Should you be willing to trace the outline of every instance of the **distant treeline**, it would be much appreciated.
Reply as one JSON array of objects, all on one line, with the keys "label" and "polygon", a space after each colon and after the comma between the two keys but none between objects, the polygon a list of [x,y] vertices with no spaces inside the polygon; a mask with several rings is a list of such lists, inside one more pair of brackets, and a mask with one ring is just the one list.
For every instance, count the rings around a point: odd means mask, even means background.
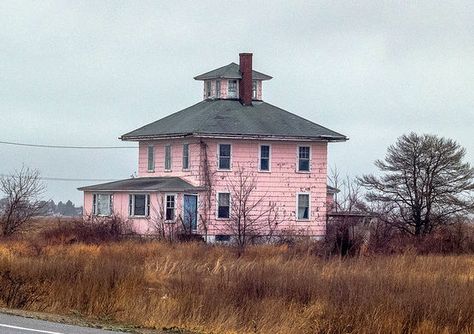
[{"label": "distant treeline", "polygon": [[[47,201],[40,201],[40,205],[42,208],[41,216],[82,216],[83,206],[77,207],[71,200],[67,200],[64,204],[64,202],[60,201],[56,204],[53,200]],[[8,199],[4,198],[0,200],[0,211],[4,205],[7,200]]]}]

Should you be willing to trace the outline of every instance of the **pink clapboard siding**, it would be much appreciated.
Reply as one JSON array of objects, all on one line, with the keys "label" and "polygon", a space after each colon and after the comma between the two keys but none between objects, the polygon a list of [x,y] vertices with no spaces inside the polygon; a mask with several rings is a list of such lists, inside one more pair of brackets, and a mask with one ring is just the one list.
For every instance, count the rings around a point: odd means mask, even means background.
[{"label": "pink clapboard siding", "polygon": [[[156,228],[157,222],[157,218],[164,213],[164,197],[167,193],[150,193],[150,217],[129,217],[129,192],[115,192],[113,195],[113,210],[114,214],[131,224],[134,231],[140,234],[155,234],[158,232]],[[91,216],[93,203],[93,192],[84,192],[84,216]],[[180,214],[182,210],[182,194],[176,193],[170,193],[176,195],[176,215]]]},{"label": "pink clapboard siding", "polygon": [[[278,230],[289,230],[315,236],[321,236],[325,234],[326,215],[328,202],[327,195],[327,142],[269,141],[197,138],[144,141],[139,143],[138,177],[163,176],[178,176],[196,186],[203,186],[203,154],[202,145],[206,146],[212,183],[211,206],[208,229],[208,235],[227,234],[229,221],[216,219],[217,192],[230,192],[230,184],[235,183],[239,167],[256,177],[256,188],[252,193],[251,201],[264,197],[261,205],[266,205],[270,202],[276,203],[282,223]],[[164,193],[151,193],[151,215],[150,219],[128,217],[128,192],[115,192],[113,204],[115,213],[131,221],[138,233],[153,233],[153,223],[160,209],[163,209]],[[231,171],[217,171],[218,143],[227,143],[232,145]],[[310,220],[296,220],[297,193],[310,193]],[[311,146],[310,172],[297,172],[298,145]],[[260,144],[267,144],[271,146],[270,172],[258,172]],[[189,156],[190,164],[189,170],[182,170],[182,143],[188,143],[190,152]],[[165,171],[164,165],[165,147],[168,143],[172,146],[172,171]],[[152,173],[147,170],[148,163],[147,148],[149,144],[155,147],[155,169]],[[85,215],[90,214],[92,209],[92,193],[84,192]],[[204,215],[203,205],[205,201],[204,192],[200,192],[198,199],[198,216]],[[182,214],[182,194],[177,194],[177,215]],[[204,233],[201,221],[198,219],[198,232]]]}]

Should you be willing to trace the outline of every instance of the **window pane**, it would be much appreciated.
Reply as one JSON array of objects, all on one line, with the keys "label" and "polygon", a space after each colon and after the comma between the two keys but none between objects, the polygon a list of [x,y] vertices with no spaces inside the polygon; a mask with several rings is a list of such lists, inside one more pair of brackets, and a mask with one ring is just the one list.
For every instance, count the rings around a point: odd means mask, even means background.
[{"label": "window pane", "polygon": [[230,157],[231,145],[229,144],[220,144],[219,147],[219,154],[222,158],[222,156],[226,156]]},{"label": "window pane", "polygon": [[222,157],[219,160],[219,169],[230,169],[230,158]]},{"label": "window pane", "polygon": [[148,171],[153,171],[155,166],[154,165],[154,146],[148,146]]},{"label": "window pane", "polygon": [[309,217],[309,195],[307,194],[299,194],[298,197],[298,219],[308,219]]},{"label": "window pane", "polygon": [[302,159],[309,159],[310,157],[310,147],[299,147],[299,158]]},{"label": "window pane", "polygon": [[137,216],[145,216],[146,212],[146,195],[134,195],[134,215]]},{"label": "window pane", "polygon": [[170,170],[171,168],[171,145],[166,145],[165,148],[165,168],[166,170]]},{"label": "window pane", "polygon": [[216,83],[216,97],[218,97],[219,99],[220,95],[221,84],[220,80],[217,80]]},{"label": "window pane", "polygon": [[229,207],[227,206],[222,206],[224,207],[219,206],[218,213],[218,218],[229,218]]},{"label": "window pane", "polygon": [[264,158],[269,158],[270,148],[268,145],[262,145],[261,148],[261,157]]},{"label": "window pane", "polygon": [[183,144],[183,169],[188,169],[189,167],[189,144]]},{"label": "window pane", "polygon": [[269,160],[267,159],[261,159],[260,164],[260,170],[264,171],[268,171],[269,169]]},{"label": "window pane", "polygon": [[229,144],[220,144],[219,147],[219,169],[230,169],[230,161],[231,149],[231,145]]},{"label": "window pane", "polygon": [[97,214],[100,215],[109,215],[111,214],[110,201],[110,195],[106,194],[98,194],[97,197]]},{"label": "window pane", "polygon": [[228,193],[219,193],[218,198],[218,218],[229,218],[230,216],[230,194]]},{"label": "window pane", "polygon": [[219,206],[229,206],[230,202],[230,194],[228,193],[219,193]]},{"label": "window pane", "polygon": [[309,171],[309,160],[305,160],[301,159],[299,161],[299,171]]},{"label": "window pane", "polygon": [[304,147],[299,147],[299,155],[298,170],[301,171],[309,171],[310,163],[310,147],[306,146],[302,146]]}]

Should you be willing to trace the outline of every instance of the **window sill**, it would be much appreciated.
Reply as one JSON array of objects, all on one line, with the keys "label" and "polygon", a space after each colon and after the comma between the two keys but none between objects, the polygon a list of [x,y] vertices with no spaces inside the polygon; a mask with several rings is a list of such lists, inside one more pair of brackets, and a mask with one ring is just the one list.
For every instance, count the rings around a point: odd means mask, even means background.
[{"label": "window sill", "polygon": [[271,173],[271,170],[258,170],[259,173]]},{"label": "window sill", "polygon": [[177,222],[174,220],[165,220],[164,223],[167,224],[174,224]]},{"label": "window sill", "polygon": [[147,173],[153,173],[156,171],[154,170],[147,170]]},{"label": "window sill", "polygon": [[311,221],[311,218],[307,218],[299,219],[297,217],[296,222],[307,222]]},{"label": "window sill", "polygon": [[306,171],[302,170],[304,171],[300,170],[297,170],[296,173],[303,174],[310,174],[311,172],[311,170]]},{"label": "window sill", "polygon": [[229,218],[222,218],[216,217],[215,219],[218,221],[230,221],[231,220],[230,216]]},{"label": "window sill", "polygon": [[230,172],[233,170],[231,169],[222,169],[218,168],[217,171],[222,172]]},{"label": "window sill", "polygon": [[170,169],[165,169],[164,171],[165,173],[169,173],[173,171]]},{"label": "window sill", "polygon": [[132,219],[140,219],[149,218],[149,216],[143,215],[133,215],[135,216],[130,216],[127,218]]}]

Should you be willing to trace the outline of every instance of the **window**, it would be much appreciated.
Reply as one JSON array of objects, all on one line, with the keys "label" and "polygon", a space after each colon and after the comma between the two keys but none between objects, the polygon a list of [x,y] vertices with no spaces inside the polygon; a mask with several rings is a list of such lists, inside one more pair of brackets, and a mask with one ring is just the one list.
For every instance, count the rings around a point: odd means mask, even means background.
[{"label": "window", "polygon": [[172,167],[171,160],[171,145],[167,144],[169,145],[165,145],[165,170],[171,170],[171,165]]},{"label": "window", "polygon": [[229,80],[228,83],[228,96],[231,97],[237,97],[237,80]]},{"label": "window", "polygon": [[260,148],[260,157],[259,170],[262,171],[270,171],[270,146],[268,145],[261,145]]},{"label": "window", "polygon": [[153,145],[149,145],[147,149],[148,162],[147,167],[148,165],[148,172],[153,172],[155,168],[154,153],[154,147]]},{"label": "window", "polygon": [[230,193],[218,193],[218,207],[217,218],[222,218],[226,219],[230,218]]},{"label": "window", "polygon": [[252,85],[252,95],[253,99],[257,99],[257,89],[258,85],[257,80],[253,80]]},{"label": "window", "polygon": [[175,205],[176,203],[174,194],[170,195],[166,195],[166,201],[165,216],[165,220],[167,221],[171,221],[175,220],[175,209],[176,209]]},{"label": "window", "polygon": [[189,144],[185,143],[187,144],[183,144],[183,156],[182,163],[183,169],[189,169]]},{"label": "window", "polygon": [[211,96],[211,81],[207,80],[209,81],[206,81],[206,98],[212,97]]},{"label": "window", "polygon": [[219,98],[220,98],[221,88],[221,82],[222,81],[218,80],[216,82],[216,97]]},{"label": "window", "polygon": [[93,210],[93,215],[104,216],[110,216],[112,212],[112,206],[113,196],[110,194],[93,194],[93,205],[92,212]]},{"label": "window", "polygon": [[130,194],[129,197],[129,214],[130,216],[141,217],[149,216],[150,206],[150,198],[149,194]]},{"label": "window", "polygon": [[300,220],[304,220],[309,219],[309,194],[298,194],[298,200],[297,198],[298,206],[297,219]]},{"label": "window", "polygon": [[298,171],[309,171],[310,169],[310,147],[308,146],[299,146],[298,151]]},{"label": "window", "polygon": [[229,144],[219,144],[218,147],[218,169],[223,170],[230,170],[231,160],[231,145]]}]

